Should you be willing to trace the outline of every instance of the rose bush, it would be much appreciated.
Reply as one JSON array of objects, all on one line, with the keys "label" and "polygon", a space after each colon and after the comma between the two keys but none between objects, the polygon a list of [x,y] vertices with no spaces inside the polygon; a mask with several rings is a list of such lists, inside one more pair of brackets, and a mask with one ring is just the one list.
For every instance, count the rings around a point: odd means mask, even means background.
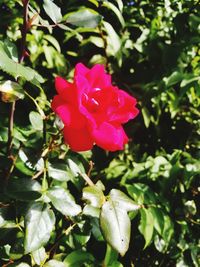
[{"label": "rose bush", "polygon": [[110,75],[106,73],[103,65],[98,64],[89,69],[81,63],[78,63],[75,68],[74,79],[73,84],[60,77],[55,78],[55,86],[58,93],[52,100],[52,109],[60,117],[64,124],[64,130],[63,128],[65,142],[69,145],[72,150],[77,151],[83,151],[90,150],[93,146],[95,144],[106,150],[112,151],[121,150],[128,141],[128,138],[121,125],[136,117],[139,111],[136,107],[136,99],[117,87],[112,85]]}]

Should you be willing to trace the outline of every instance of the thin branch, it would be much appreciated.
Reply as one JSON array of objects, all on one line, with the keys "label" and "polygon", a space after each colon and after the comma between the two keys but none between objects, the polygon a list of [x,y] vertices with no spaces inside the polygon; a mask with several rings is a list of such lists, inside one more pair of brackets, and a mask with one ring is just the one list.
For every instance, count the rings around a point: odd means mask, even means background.
[{"label": "thin branch", "polygon": [[50,260],[52,258],[53,258],[54,253],[55,253],[61,239],[65,236],[70,234],[70,233],[77,224],[78,223],[74,223],[74,224],[69,226],[65,231],[65,232],[60,234],[57,238],[55,242],[51,248],[50,248],[49,252],[48,252]]},{"label": "thin branch", "polygon": [[94,165],[94,164],[91,160],[89,163],[89,169],[87,175],[89,177],[90,177],[92,169],[93,169]]},{"label": "thin branch", "polygon": [[45,169],[42,169],[34,175],[32,176],[32,180],[37,179],[42,173],[43,175],[44,170]]},{"label": "thin branch", "polygon": [[[12,161],[11,167],[6,171],[5,178],[5,185],[6,185],[12,172],[14,168],[15,158],[12,154],[13,136],[14,120],[14,116],[16,104],[16,101],[12,102],[9,119],[8,133],[7,152],[7,157],[11,159]],[[26,39],[27,28],[28,18],[28,8],[29,0],[23,0],[23,25],[21,31],[22,35],[21,44],[21,51],[19,59],[19,63],[22,63],[24,59],[24,57],[26,53],[25,47]]]},{"label": "thin branch", "polygon": [[88,174],[83,173],[79,173],[79,174],[86,182],[89,186],[95,186],[95,185],[91,179],[86,175]]},{"label": "thin branch", "polygon": [[23,1],[24,6],[23,7],[23,25],[21,31],[22,35],[21,44],[21,52],[19,60],[19,63],[22,63],[24,59],[26,52],[25,46],[26,44],[26,36],[28,28],[28,10],[29,0],[24,0],[26,1]]}]

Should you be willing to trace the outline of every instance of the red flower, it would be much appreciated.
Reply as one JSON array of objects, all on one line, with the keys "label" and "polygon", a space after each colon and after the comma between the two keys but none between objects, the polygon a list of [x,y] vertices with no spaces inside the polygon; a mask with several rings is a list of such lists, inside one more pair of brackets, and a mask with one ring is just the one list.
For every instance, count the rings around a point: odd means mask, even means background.
[{"label": "red flower", "polygon": [[111,76],[105,73],[104,66],[98,64],[89,69],[80,63],[75,66],[74,83],[69,82],[58,76],[55,81],[55,86],[58,93],[53,99],[52,104],[52,109],[62,120],[64,124],[64,138],[66,143],[69,144],[70,148],[75,151],[83,151],[90,150],[93,146],[95,144],[106,150],[112,151],[121,150],[128,141],[128,139],[121,125],[136,117],[139,111],[136,107],[136,99],[111,84]]}]

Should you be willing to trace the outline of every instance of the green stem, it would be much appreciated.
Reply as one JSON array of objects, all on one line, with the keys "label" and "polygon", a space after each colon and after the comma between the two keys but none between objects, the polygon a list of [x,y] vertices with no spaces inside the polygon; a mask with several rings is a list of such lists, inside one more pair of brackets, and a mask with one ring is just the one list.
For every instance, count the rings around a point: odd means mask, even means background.
[{"label": "green stem", "polygon": [[87,175],[88,174],[82,173],[80,173],[81,176],[86,182],[89,186],[95,186],[95,185],[92,181]]},{"label": "green stem", "polygon": [[118,254],[117,252],[113,250],[109,244],[107,244],[105,257],[103,262],[102,267],[106,267],[111,264],[112,264],[113,261],[117,260]]}]

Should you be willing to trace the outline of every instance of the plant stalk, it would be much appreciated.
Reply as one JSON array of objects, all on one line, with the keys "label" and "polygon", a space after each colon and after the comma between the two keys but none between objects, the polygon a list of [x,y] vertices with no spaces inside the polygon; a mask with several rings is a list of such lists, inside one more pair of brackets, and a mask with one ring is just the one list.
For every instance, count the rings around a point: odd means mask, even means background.
[{"label": "plant stalk", "polygon": [[[9,120],[8,133],[7,152],[7,157],[11,159],[12,161],[12,163],[7,172],[5,176],[6,177],[6,181],[5,183],[7,184],[9,178],[11,173],[14,168],[14,164],[15,162],[14,158],[16,158],[12,155],[13,137],[14,119],[15,108],[16,106],[16,101],[13,101],[11,105]],[[21,49],[20,56],[18,60],[19,63],[22,63],[26,54],[25,46],[26,42],[26,38],[28,21],[28,8],[29,0],[23,0],[23,23],[21,31],[22,35],[21,44]]]}]

